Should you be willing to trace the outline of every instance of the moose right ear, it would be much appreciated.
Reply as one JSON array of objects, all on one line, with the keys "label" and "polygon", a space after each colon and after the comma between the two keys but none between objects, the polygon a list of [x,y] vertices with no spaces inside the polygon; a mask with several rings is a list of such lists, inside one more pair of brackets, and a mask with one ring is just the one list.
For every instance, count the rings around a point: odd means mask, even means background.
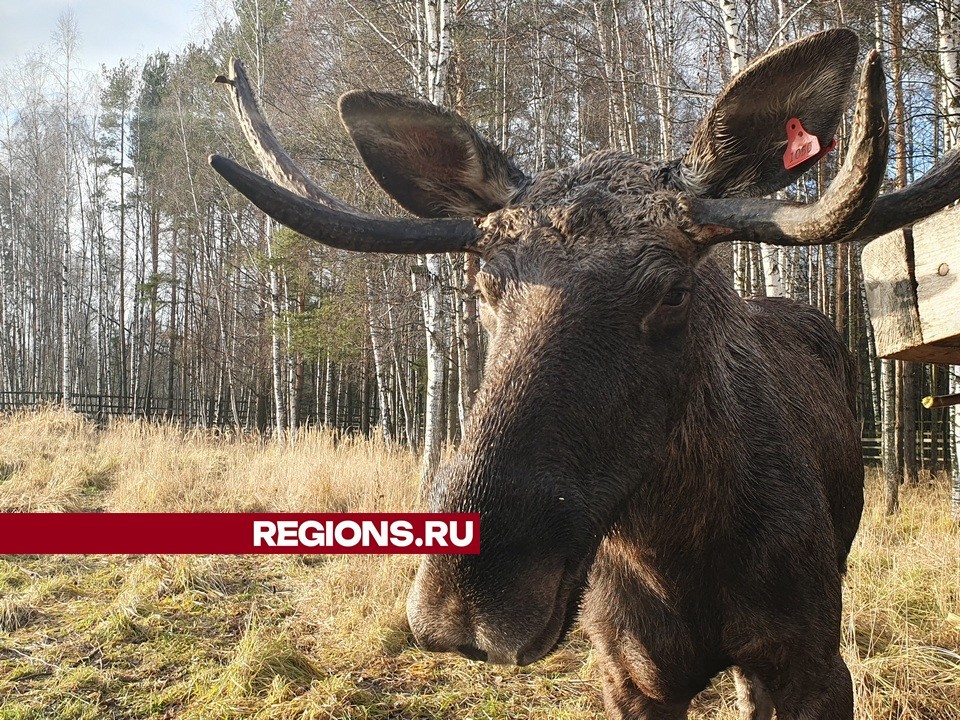
[{"label": "moose right ear", "polygon": [[531,180],[495,145],[481,136],[459,115],[425,102],[388,93],[369,91],[353,91],[341,96],[339,103],[341,119],[371,174],[378,184],[402,206],[417,216],[432,218],[457,217],[478,217],[503,208],[519,197]]},{"label": "moose right ear", "polygon": [[683,180],[689,191],[704,197],[763,196],[785,187],[816,163],[821,155],[817,154],[787,168],[783,155],[787,147],[787,122],[800,121],[796,129],[817,137],[821,148],[826,148],[833,138],[843,114],[856,67],[858,40],[855,33],[846,29],[833,29],[805,37],[761,57],[735,77],[720,95],[712,109],[699,125],[681,167]]}]

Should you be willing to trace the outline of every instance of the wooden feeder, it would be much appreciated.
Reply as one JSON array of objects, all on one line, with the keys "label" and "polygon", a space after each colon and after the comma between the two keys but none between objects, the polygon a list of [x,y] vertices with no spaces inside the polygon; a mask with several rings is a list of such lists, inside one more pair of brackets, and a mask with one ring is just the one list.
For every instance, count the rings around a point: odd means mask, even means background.
[{"label": "wooden feeder", "polygon": [[898,230],[877,238],[864,247],[861,258],[868,308],[873,328],[878,356],[908,361],[960,365],[960,206],[937,213],[907,229]]}]

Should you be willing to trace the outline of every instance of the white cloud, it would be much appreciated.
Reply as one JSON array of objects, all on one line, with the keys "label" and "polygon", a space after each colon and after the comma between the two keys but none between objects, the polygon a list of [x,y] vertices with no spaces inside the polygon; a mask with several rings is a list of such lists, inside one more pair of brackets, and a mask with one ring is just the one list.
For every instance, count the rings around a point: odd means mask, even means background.
[{"label": "white cloud", "polygon": [[102,63],[112,67],[122,58],[142,58],[158,49],[175,52],[191,40],[199,39],[204,33],[201,18],[203,14],[203,0],[56,0],[0,0],[0,69],[40,47],[49,48],[61,13],[72,10],[79,35],[77,67],[96,72]]}]

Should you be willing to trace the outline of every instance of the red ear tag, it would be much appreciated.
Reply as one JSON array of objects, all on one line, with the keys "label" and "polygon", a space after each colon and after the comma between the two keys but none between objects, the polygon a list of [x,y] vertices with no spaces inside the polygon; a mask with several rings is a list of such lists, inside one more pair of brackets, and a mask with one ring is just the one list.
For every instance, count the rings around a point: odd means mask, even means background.
[{"label": "red ear tag", "polygon": [[819,159],[836,147],[836,137],[825,148],[821,149],[820,141],[817,136],[806,131],[797,117],[789,119],[786,125],[787,139],[787,146],[783,158],[785,168],[790,170],[812,159]]}]

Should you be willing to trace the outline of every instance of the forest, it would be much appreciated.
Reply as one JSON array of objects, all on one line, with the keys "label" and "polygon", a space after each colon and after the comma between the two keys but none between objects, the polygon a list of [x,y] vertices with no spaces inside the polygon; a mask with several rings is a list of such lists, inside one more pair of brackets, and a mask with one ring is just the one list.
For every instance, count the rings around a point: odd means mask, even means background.
[{"label": "forest", "polygon": [[[453,109],[508,153],[531,176],[612,147],[650,160],[680,158],[721,90],[758,56],[820,30],[848,26],[860,36],[859,66],[873,48],[883,55],[889,102],[890,152],[882,193],[909,186],[960,143],[960,0],[866,2],[847,0],[196,0],[205,3],[203,35],[180,49],[162,48],[99,67],[83,66],[83,33],[69,10],[49,30],[49,41],[0,68],[0,515],[7,513],[392,513],[429,508],[425,486],[464,434],[491,341],[478,320],[477,255],[380,255],[331,250],[270,220],[215,173],[207,158],[215,152],[257,169],[223,79],[242,58],[262,111],[294,161],[331,194],[371,214],[405,215],[372,180],[337,114],[338,97],[357,87],[402,93]],[[295,555],[0,555],[0,720],[155,718],[586,720],[603,716],[606,671],[599,647],[579,622],[545,658],[520,668],[427,651],[406,602],[421,558],[405,555]],[[776,539],[754,519],[794,497],[827,512],[819,494],[801,496],[806,454],[789,454],[788,483],[771,484],[766,464],[754,474],[776,499],[765,507],[752,492],[741,513],[750,539],[722,558],[751,578],[770,549],[784,595],[769,624],[782,634],[799,598],[835,594],[840,620],[830,630],[852,679],[855,720],[944,720],[960,716],[960,406],[923,407],[921,398],[960,393],[960,367],[882,359],[868,309],[860,240],[843,244],[796,247],[728,243],[713,250],[739,295],[792,298],[820,309],[844,338],[859,369],[858,408],[865,468],[863,517],[843,569],[823,587],[793,579],[813,562],[800,551],[772,554]],[[737,702],[740,677],[723,670],[692,700],[691,720],[768,717]],[[837,146],[779,197],[808,203],[823,196],[846,155],[853,107],[840,122]],[[695,471],[682,522],[721,536],[727,527]],[[836,532],[779,516],[777,532],[815,538],[822,552]],[[859,492],[856,434],[845,406],[842,443]],[[679,542],[646,554],[695,556],[707,547]],[[568,526],[522,517],[508,529],[530,523],[560,538]],[[533,506],[524,494],[491,494],[511,510]],[[763,413],[794,401],[783,393],[761,398]],[[736,448],[758,458],[762,431]],[[699,604],[723,593],[687,592]]]},{"label": "forest", "polygon": [[[206,161],[212,151],[253,163],[223,87],[212,83],[234,57],[243,58],[277,134],[297,163],[331,193],[362,210],[401,214],[370,179],[336,114],[337,97],[353,88],[390,89],[454,108],[531,172],[570,164],[596,150],[615,147],[648,158],[678,157],[722,86],[756,55],[817,30],[843,25],[859,32],[862,53],[874,46],[885,56],[893,137],[886,188],[905,187],[956,143],[960,127],[960,9],[953,0],[911,3],[669,0],[513,1],[238,0],[220,5],[205,41],[96,69],[77,67],[81,38],[71,15],[62,16],[48,43],[0,73],[0,186],[0,408],[58,403],[100,420],[119,415],[259,431],[290,445],[304,426],[323,426],[410,447],[426,476],[436,468],[443,445],[457,440],[483,373],[486,338],[477,321],[476,258],[441,254],[409,258],[353,254],[325,248],[271,222],[213,174]],[[956,368],[877,359],[856,244],[805,248],[737,245],[725,256],[731,282],[742,295],[784,296],[810,302],[832,319],[860,363],[860,403],[866,463],[883,463],[889,482],[888,509],[896,508],[896,486],[956,468],[957,412],[921,407],[920,398],[960,390]],[[842,158],[847,113],[836,151],[784,193],[788,199],[813,200],[828,185]]]}]

